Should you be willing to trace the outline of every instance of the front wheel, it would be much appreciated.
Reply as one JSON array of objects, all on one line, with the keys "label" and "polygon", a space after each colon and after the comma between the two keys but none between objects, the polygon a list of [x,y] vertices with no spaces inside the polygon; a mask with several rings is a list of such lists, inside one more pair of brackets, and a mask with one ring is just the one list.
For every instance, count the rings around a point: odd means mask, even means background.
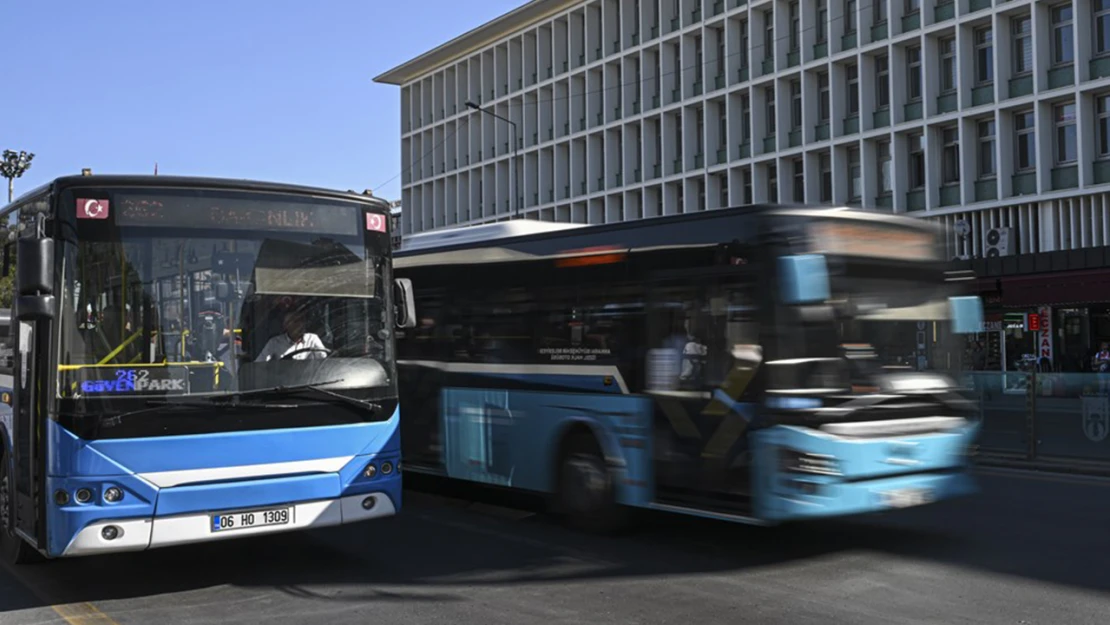
[{"label": "front wheel", "polygon": [[571,527],[589,532],[606,534],[614,532],[624,527],[627,521],[625,510],[616,502],[614,478],[595,440],[591,437],[582,436],[569,443],[560,460],[556,507]]},{"label": "front wheel", "polygon": [[8,458],[0,456],[0,553],[5,561],[14,564],[27,564],[41,561],[42,557],[14,532],[14,520],[11,516],[11,508],[10,504],[13,491],[13,487],[9,469]]}]

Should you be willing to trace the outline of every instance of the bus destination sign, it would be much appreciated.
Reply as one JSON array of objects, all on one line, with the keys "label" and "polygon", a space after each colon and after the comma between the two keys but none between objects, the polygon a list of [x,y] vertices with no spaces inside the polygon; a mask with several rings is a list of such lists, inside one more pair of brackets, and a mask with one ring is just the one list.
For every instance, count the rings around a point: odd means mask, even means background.
[{"label": "bus destination sign", "polygon": [[893,227],[886,224],[874,224],[863,221],[841,220],[817,220],[811,224],[812,239],[810,245],[812,252],[848,256],[862,256],[885,259],[922,261],[939,259],[939,242],[931,232],[917,229]]},{"label": "bus destination sign", "polygon": [[271,231],[295,231],[321,234],[350,235],[361,231],[361,210],[354,204],[296,202],[280,199],[229,197],[190,197],[166,195],[128,195],[118,194],[113,203],[113,211],[117,226],[132,226],[183,228],[204,228]]}]

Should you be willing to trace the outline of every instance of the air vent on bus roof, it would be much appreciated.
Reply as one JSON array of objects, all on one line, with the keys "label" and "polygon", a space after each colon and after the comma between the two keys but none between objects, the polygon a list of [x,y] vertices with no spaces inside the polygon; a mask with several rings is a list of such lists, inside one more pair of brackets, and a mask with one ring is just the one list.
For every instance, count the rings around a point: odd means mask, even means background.
[{"label": "air vent on bus roof", "polygon": [[527,220],[515,220],[504,222],[485,224],[424,232],[405,237],[403,250],[407,251],[456,245],[479,241],[486,241],[580,228],[581,224],[546,222]]}]

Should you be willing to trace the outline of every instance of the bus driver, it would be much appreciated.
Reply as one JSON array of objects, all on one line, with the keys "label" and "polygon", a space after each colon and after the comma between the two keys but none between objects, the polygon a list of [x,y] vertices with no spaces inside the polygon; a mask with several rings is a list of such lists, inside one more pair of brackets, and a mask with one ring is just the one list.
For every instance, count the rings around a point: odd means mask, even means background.
[{"label": "bus driver", "polygon": [[288,354],[299,352],[292,356],[293,360],[316,359],[322,359],[326,357],[328,352],[318,335],[305,331],[305,315],[303,311],[295,310],[286,313],[283,318],[283,328],[284,332],[273,337],[269,340],[254,362],[268,361],[275,358],[279,359]]}]

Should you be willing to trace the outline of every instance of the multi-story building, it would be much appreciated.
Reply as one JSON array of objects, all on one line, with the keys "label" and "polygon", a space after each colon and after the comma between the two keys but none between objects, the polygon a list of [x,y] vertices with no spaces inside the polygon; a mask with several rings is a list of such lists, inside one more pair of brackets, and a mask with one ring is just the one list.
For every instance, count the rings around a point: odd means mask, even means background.
[{"label": "multi-story building", "polygon": [[[1035,279],[1020,274],[1109,266],[1110,224],[1110,0],[954,0],[534,0],[376,78],[378,82],[401,85],[404,233],[525,216],[547,220],[600,223],[758,202],[844,203],[913,214],[951,226],[951,255],[981,259],[980,274],[1000,305],[1025,306],[1091,301],[1092,279],[1049,273]],[[1084,337],[1110,338],[1110,315],[1102,307],[1082,314],[1106,316],[1106,328],[1084,321]]]}]

